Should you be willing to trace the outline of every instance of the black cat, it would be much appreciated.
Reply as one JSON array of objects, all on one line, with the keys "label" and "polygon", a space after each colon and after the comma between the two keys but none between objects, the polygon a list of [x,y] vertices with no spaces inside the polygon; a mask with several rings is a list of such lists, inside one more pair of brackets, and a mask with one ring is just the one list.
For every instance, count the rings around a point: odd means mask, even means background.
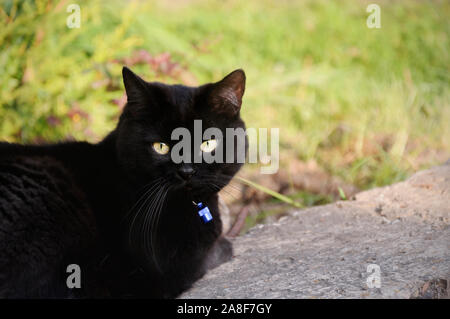
[{"label": "black cat", "polygon": [[[188,288],[209,269],[231,258],[232,250],[231,244],[221,236],[222,226],[218,210],[218,191],[226,185],[240,168],[242,163],[176,163],[171,160],[170,149],[175,143],[171,138],[172,129],[186,127],[193,135],[194,120],[201,119],[203,130],[214,126],[224,132],[222,141],[205,141],[201,150],[192,142],[192,155],[202,151],[211,152],[217,142],[226,144],[225,128],[246,128],[239,115],[245,86],[245,73],[241,70],[236,70],[218,82],[195,87],[146,82],[125,67],[123,77],[128,100],[116,129],[97,145],[84,142],[69,142],[51,145],[24,145],[0,143],[0,297],[13,298],[50,298],[131,297],[173,298]],[[71,264],[78,264],[81,270],[81,288],[68,288],[66,280],[69,275],[66,268]],[[197,202],[202,202],[211,212],[212,220],[206,223],[198,214]]]}]

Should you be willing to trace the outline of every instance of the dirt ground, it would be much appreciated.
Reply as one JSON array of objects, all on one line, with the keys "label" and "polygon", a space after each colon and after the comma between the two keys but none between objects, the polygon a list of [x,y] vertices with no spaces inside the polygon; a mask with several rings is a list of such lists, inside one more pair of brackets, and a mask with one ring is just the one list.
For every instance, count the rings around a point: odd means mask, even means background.
[{"label": "dirt ground", "polygon": [[[257,225],[244,235],[236,237],[233,241],[234,255],[232,260],[211,271],[181,298],[448,298],[450,274],[450,161],[443,165],[417,173],[404,182],[355,194],[354,199],[306,209],[286,211],[285,216],[272,223]],[[374,276],[380,280],[377,284]],[[378,267],[378,272],[372,267]]]}]

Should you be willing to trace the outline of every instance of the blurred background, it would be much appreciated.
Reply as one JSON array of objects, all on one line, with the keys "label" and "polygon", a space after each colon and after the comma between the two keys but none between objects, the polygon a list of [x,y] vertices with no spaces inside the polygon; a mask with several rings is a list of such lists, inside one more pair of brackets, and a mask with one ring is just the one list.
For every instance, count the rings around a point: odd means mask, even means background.
[{"label": "blurred background", "polygon": [[[306,206],[328,203],[337,199],[348,199],[359,190],[390,184],[404,179],[417,170],[443,162],[450,157],[450,21],[450,1],[376,1],[381,9],[381,29],[367,28],[367,6],[374,1],[266,0],[226,1],[169,0],[163,1],[34,1],[2,0],[0,13],[0,140],[25,143],[76,139],[98,142],[114,127],[126,99],[121,78],[122,65],[127,65],[147,80],[195,85],[218,80],[236,68],[243,68],[248,76],[242,114],[248,127],[280,127],[280,171],[274,175],[260,175],[257,166],[247,165],[240,175]],[[256,223],[280,217],[287,208],[287,204],[254,188],[245,187],[239,182],[234,182],[223,194],[233,217],[247,207],[245,229]],[[70,14],[66,8],[76,2],[81,8],[81,28],[67,28],[66,21]]]}]

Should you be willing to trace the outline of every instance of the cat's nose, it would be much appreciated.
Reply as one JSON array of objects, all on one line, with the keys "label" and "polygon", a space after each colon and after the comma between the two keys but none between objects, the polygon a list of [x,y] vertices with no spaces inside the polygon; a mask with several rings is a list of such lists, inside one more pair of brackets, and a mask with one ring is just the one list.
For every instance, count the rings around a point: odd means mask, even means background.
[{"label": "cat's nose", "polygon": [[195,169],[191,166],[183,165],[178,170],[178,174],[181,178],[185,180],[189,180],[195,173]]}]

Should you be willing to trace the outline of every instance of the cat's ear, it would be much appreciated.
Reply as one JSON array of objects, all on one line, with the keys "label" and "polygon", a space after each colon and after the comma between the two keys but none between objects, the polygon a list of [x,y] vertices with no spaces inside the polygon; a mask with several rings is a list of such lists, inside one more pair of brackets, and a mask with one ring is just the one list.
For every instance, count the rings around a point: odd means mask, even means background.
[{"label": "cat's ear", "polygon": [[213,84],[211,93],[210,94],[210,101],[214,110],[220,114],[225,114],[233,116],[240,112],[242,102],[242,98],[244,94],[245,88],[246,77],[244,72],[241,68],[232,72],[220,81]]},{"label": "cat's ear", "polygon": [[138,102],[142,102],[145,98],[147,90],[147,85],[145,81],[126,67],[123,67],[122,71],[123,79],[127,97],[127,103],[132,104]]}]

